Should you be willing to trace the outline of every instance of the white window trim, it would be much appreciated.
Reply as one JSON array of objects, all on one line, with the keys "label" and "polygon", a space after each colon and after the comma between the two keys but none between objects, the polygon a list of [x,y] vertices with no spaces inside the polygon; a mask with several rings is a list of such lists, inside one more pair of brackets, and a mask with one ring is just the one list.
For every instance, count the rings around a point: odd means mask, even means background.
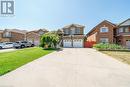
[{"label": "white window trim", "polygon": [[[109,43],[109,38],[105,37],[101,37],[100,39],[100,43]],[[103,39],[104,39],[104,40],[103,41]],[[106,39],[108,40],[105,40]]]},{"label": "white window trim", "polygon": [[[100,30],[101,33],[105,33],[109,32],[109,28],[107,27],[101,27]],[[105,28],[107,29],[107,32],[103,32],[102,29]]]}]

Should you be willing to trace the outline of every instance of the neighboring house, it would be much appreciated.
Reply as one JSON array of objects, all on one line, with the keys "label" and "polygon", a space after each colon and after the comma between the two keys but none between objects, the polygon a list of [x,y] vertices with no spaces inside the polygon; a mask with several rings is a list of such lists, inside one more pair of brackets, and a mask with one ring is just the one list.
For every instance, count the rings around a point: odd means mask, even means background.
[{"label": "neighboring house", "polygon": [[130,48],[130,19],[128,19],[118,25],[117,27],[117,31],[115,32],[117,32],[116,37],[117,35],[117,43],[119,44],[127,47]]},{"label": "neighboring house", "polygon": [[38,29],[40,30],[31,31],[26,33],[26,40],[31,42],[35,45],[39,45],[40,43],[40,39],[42,35],[48,32],[46,29]]},{"label": "neighboring house", "polygon": [[2,40],[3,36],[2,36],[3,34],[3,30],[0,30],[0,43]]},{"label": "neighboring house", "polygon": [[116,30],[116,25],[106,20],[105,20],[99,24],[95,27],[86,35],[87,37],[87,42],[104,43],[115,43],[116,41],[116,36],[115,38]]},{"label": "neighboring house", "polygon": [[64,33],[63,40],[63,47],[67,47],[66,48],[70,47],[71,49],[71,47],[80,48],[84,47],[84,28],[86,27],[78,24],[70,24],[72,25],[68,25],[62,28]]},{"label": "neighboring house", "polygon": [[4,29],[6,30],[1,30],[0,33],[0,42],[12,42],[21,41],[26,39],[26,32],[28,32],[24,30],[12,29]]}]

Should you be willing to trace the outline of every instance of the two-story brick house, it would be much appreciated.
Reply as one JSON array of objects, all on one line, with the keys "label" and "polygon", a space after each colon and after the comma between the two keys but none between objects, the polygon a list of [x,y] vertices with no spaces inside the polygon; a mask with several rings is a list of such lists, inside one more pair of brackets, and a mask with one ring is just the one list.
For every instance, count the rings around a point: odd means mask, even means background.
[{"label": "two-story brick house", "polygon": [[40,43],[40,39],[42,35],[48,32],[48,30],[44,29],[41,29],[32,31],[26,33],[26,40],[31,42],[35,45],[39,45]]},{"label": "two-story brick house", "polygon": [[24,30],[12,29],[4,29],[6,30],[1,30],[0,33],[0,42],[14,42],[24,40],[26,39],[26,32],[28,32]]},{"label": "two-story brick house", "polygon": [[100,23],[91,30],[87,35],[87,41],[89,42],[93,41],[97,43],[115,43],[116,41],[115,35],[116,31],[115,33],[116,29],[116,25],[106,20],[104,20],[104,21]]},{"label": "two-story brick house", "polygon": [[68,25],[62,28],[64,33],[63,38],[63,47],[68,47],[66,48],[71,47],[69,48],[74,47],[77,48],[75,47],[79,48],[82,47],[80,48],[84,47],[84,30],[85,26],[77,24],[70,24],[72,25]]},{"label": "two-story brick house", "polygon": [[118,25],[116,31],[117,43],[119,44],[127,47],[130,48],[130,19],[128,19]]}]

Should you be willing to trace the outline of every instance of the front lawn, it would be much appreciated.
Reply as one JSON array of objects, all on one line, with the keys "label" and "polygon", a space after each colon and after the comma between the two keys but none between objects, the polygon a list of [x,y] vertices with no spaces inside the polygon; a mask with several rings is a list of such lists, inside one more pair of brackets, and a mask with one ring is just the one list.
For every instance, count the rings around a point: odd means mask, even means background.
[{"label": "front lawn", "polygon": [[116,59],[126,63],[129,64],[130,64],[130,52],[126,52],[114,51],[99,51],[113,57],[113,58],[117,58]]},{"label": "front lawn", "polygon": [[17,68],[34,60],[50,53],[54,51],[55,50],[44,50],[41,48],[35,47],[33,48],[27,48],[11,52],[1,53],[0,54],[0,75],[2,75],[16,69]]}]

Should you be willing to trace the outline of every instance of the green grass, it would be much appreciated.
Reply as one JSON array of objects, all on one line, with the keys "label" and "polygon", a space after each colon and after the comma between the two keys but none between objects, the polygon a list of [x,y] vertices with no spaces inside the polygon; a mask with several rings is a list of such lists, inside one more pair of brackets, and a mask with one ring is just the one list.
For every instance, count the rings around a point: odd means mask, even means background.
[{"label": "green grass", "polygon": [[37,47],[33,47],[35,48],[27,48],[11,52],[1,53],[0,54],[0,75],[2,75],[16,69],[17,68],[34,60],[50,53],[54,51],[55,50],[42,50],[44,49]]},{"label": "green grass", "polygon": [[126,52],[114,51],[99,51],[113,57],[114,58],[120,61],[124,62],[128,64],[130,64],[130,52]]}]

